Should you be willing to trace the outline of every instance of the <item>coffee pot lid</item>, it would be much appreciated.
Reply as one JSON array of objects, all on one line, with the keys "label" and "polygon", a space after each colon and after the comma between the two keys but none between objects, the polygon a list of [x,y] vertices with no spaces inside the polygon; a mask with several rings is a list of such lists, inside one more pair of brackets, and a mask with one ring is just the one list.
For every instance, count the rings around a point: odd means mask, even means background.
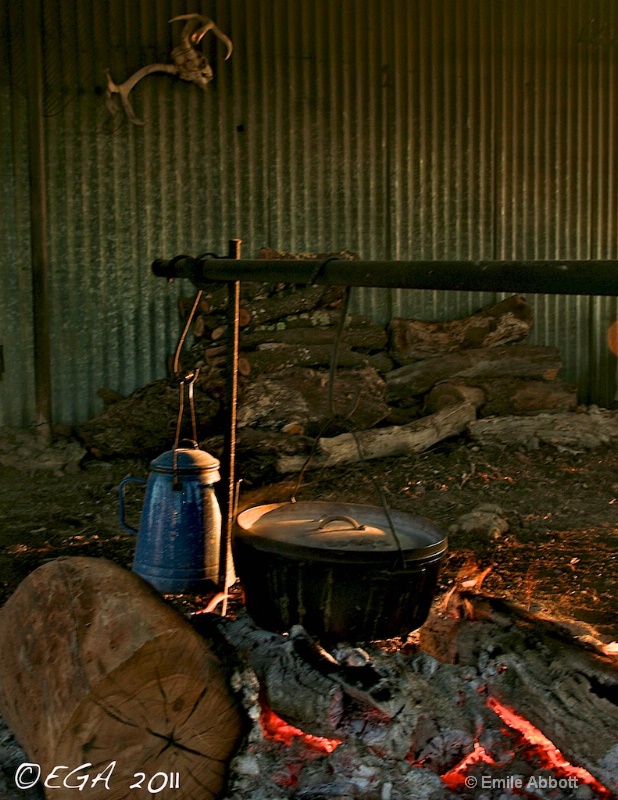
[{"label": "coffee pot lid", "polygon": [[196,447],[192,448],[179,447],[165,452],[151,461],[150,466],[153,471],[169,474],[196,474],[207,473],[210,481],[214,483],[220,479],[219,469],[220,461],[210,454]]}]

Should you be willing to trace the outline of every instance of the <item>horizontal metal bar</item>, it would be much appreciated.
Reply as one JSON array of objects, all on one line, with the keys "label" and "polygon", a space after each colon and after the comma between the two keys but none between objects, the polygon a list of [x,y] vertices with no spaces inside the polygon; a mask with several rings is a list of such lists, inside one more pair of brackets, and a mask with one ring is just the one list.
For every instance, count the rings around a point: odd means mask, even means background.
[{"label": "horizontal metal bar", "polygon": [[169,260],[159,259],[151,265],[154,275],[167,278],[189,278],[197,288],[205,288],[211,281],[265,281],[305,284],[333,285],[362,287],[531,293],[536,294],[557,294],[618,296],[618,260],[598,261],[392,261],[304,260],[196,259],[185,255]]}]

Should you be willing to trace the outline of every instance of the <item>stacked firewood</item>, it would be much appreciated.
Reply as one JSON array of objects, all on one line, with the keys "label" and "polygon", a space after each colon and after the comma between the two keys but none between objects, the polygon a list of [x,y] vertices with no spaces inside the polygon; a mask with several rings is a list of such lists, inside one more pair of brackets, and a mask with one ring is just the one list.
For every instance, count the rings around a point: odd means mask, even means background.
[{"label": "stacked firewood", "polygon": [[[274,469],[277,475],[298,470],[312,451],[314,466],[399,454],[419,452],[443,438],[459,434],[478,417],[571,411],[577,406],[576,391],[557,378],[562,363],[557,347],[525,345],[532,323],[532,311],[525,299],[517,294],[457,321],[437,322],[396,318],[385,327],[360,314],[343,313],[344,287],[243,283],[241,287],[238,424],[238,446],[246,476]],[[94,454],[102,457],[143,455],[162,451],[172,443],[178,405],[178,381],[171,375],[120,399],[108,391],[101,395],[116,401],[80,428],[80,436]],[[200,370],[194,393],[199,432],[205,448],[217,455],[222,447],[221,425],[231,332],[228,326],[226,285],[216,285],[202,294],[192,323],[193,343],[182,355],[182,373]],[[324,258],[323,254],[290,254],[263,249],[261,258]],[[193,297],[180,301],[180,311],[186,321],[193,304]],[[356,254],[343,252],[336,257],[356,260]]]}]

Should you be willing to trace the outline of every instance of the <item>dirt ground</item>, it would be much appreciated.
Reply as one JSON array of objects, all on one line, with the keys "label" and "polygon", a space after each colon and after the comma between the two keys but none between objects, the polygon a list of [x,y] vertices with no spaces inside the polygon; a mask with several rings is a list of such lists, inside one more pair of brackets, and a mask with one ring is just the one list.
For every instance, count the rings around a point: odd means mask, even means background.
[{"label": "dirt ground", "polygon": [[[543,446],[536,450],[480,448],[461,436],[417,456],[386,459],[306,475],[296,499],[318,499],[381,504],[374,480],[381,489],[390,508],[429,517],[449,531],[449,552],[440,580],[438,596],[459,582],[489,568],[481,590],[523,603],[529,609],[591,625],[605,642],[618,638],[618,448],[603,447],[577,454]],[[0,467],[0,603],[4,603],[24,577],[43,562],[62,556],[86,555],[106,557],[130,568],[136,539],[121,528],[118,519],[118,483],[127,475],[148,476],[147,460],[105,462],[86,456],[68,470],[37,467],[35,461],[16,454],[7,458],[6,451]],[[492,504],[494,521],[486,529],[466,530],[457,521],[481,504]],[[143,491],[130,485],[126,510],[129,522],[137,527]],[[269,489],[262,490],[264,502],[282,497],[268,497]]]}]

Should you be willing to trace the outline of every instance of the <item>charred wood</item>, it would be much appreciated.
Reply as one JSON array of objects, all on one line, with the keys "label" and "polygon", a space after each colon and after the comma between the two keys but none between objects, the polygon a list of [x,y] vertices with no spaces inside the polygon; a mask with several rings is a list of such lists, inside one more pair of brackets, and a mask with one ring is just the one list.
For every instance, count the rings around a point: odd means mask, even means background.
[{"label": "charred wood", "polygon": [[451,596],[447,608],[435,610],[421,630],[421,645],[424,650],[443,661],[480,668],[486,678],[489,695],[517,711],[545,734],[569,761],[586,769],[611,791],[618,791],[618,770],[615,763],[618,750],[618,666],[615,658],[608,657],[599,646],[578,640],[569,628],[554,621],[532,614],[520,606],[491,596],[461,592]]}]

